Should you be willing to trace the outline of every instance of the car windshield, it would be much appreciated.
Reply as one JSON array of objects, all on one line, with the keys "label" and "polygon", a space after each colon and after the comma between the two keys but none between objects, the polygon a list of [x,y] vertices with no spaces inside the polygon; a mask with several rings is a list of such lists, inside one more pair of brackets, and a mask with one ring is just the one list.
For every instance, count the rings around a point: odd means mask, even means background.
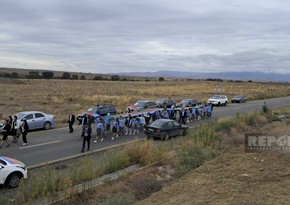
[{"label": "car windshield", "polygon": [[161,104],[164,103],[165,99],[160,99],[156,101],[157,104]]},{"label": "car windshield", "polygon": [[89,112],[94,112],[94,113],[99,109],[96,107],[92,107],[87,110]]},{"label": "car windshield", "polygon": [[17,113],[16,115],[18,119],[21,119],[27,114],[23,113]]},{"label": "car windshield", "polygon": [[134,106],[139,107],[144,107],[146,102],[142,101],[139,101],[135,103]]},{"label": "car windshield", "polygon": [[151,126],[158,127],[162,127],[165,123],[166,122],[160,121],[154,121],[151,125]]},{"label": "car windshield", "polygon": [[187,100],[183,100],[179,103],[183,104],[186,104],[191,100],[185,99]]},{"label": "car windshield", "polygon": [[243,98],[243,96],[236,96],[233,98]]},{"label": "car windshield", "polygon": [[216,96],[218,95],[214,96],[213,95],[212,99],[220,99],[220,96]]}]

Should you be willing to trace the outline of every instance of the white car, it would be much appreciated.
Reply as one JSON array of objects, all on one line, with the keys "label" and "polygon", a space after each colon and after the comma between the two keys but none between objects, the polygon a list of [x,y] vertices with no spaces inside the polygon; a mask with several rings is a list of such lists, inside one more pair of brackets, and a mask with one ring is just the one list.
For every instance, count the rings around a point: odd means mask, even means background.
[{"label": "white car", "polygon": [[18,118],[17,125],[20,126],[22,125],[22,120],[23,122],[24,118],[26,119],[29,127],[29,130],[40,129],[45,129],[45,130],[49,129],[55,125],[55,116],[50,114],[42,113],[44,112],[34,111],[26,111],[24,112],[20,112],[14,115],[18,116],[16,117]]},{"label": "white car", "polygon": [[216,95],[212,96],[212,97],[208,99],[207,103],[212,104],[217,106],[224,105],[226,106],[228,102],[228,100],[227,96],[223,95]]},{"label": "white car", "polygon": [[6,187],[11,188],[16,188],[20,182],[21,178],[26,179],[27,177],[27,169],[24,163],[21,162],[15,159],[10,158],[8,157],[0,156],[0,184],[2,184]]}]

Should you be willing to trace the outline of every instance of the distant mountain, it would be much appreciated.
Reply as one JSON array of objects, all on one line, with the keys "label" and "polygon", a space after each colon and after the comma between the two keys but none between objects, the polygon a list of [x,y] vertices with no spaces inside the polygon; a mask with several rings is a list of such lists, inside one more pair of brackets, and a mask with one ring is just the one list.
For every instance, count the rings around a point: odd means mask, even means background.
[{"label": "distant mountain", "polygon": [[192,72],[172,71],[158,71],[154,72],[132,72],[114,73],[118,75],[132,76],[153,77],[164,77],[179,78],[200,79],[209,79],[209,78],[213,79],[234,80],[241,80],[246,81],[250,80],[255,81],[267,81],[286,82],[290,82],[290,73],[288,74],[271,73],[257,72],[230,72],[208,73],[198,73]]}]

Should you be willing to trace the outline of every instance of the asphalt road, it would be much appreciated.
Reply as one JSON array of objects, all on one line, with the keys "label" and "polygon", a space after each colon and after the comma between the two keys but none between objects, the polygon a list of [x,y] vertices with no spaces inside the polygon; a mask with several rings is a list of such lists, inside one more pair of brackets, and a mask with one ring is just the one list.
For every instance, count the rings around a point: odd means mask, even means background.
[{"label": "asphalt road", "polygon": [[[75,129],[74,133],[68,133],[68,127],[51,129],[47,131],[35,131],[28,133],[27,140],[28,138],[28,143],[26,146],[22,146],[22,141],[21,137],[18,143],[11,143],[11,146],[7,148],[4,145],[0,150],[0,155],[17,159],[25,163],[29,167],[34,166],[48,162],[56,161],[65,158],[82,155],[81,150],[82,142],[80,139],[81,128],[76,126],[73,128]],[[290,105],[290,97],[285,97],[283,98],[279,98],[255,101],[239,104],[228,104],[228,106],[220,107],[214,107],[212,118],[231,117],[236,116],[236,113],[242,113],[250,112],[261,109],[265,101],[269,108],[275,108],[287,105]],[[140,134],[133,136],[121,136],[113,141],[108,136],[103,142],[97,143],[93,143],[96,133],[95,127],[93,124],[93,137],[91,140],[91,151],[102,150],[114,146],[118,146],[123,143],[127,143],[139,139],[145,138],[145,134]],[[9,141],[12,142],[11,136],[9,136]]]}]

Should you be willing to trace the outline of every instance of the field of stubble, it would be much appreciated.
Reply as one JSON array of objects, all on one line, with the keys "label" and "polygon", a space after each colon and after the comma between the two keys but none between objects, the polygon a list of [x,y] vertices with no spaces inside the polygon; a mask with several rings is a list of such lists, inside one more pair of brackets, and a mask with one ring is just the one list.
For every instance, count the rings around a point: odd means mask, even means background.
[{"label": "field of stubble", "polygon": [[137,100],[146,99],[155,101],[159,98],[165,98],[169,97],[178,102],[182,99],[187,98],[196,98],[201,102],[205,102],[211,95],[215,94],[215,88],[224,88],[223,94],[227,95],[229,99],[236,95],[246,95],[249,100],[286,96],[290,95],[290,84],[267,83],[245,82],[217,82],[193,80],[188,82],[188,80],[155,82],[109,81],[75,80],[58,80],[14,79],[0,79],[1,92],[0,99],[0,117],[3,118],[21,111],[32,110],[36,110],[50,113],[55,115],[59,124],[67,122],[67,117],[70,112],[77,114],[88,109],[92,105],[106,103],[110,103],[116,106],[118,112],[122,112],[127,106],[133,103]]}]

